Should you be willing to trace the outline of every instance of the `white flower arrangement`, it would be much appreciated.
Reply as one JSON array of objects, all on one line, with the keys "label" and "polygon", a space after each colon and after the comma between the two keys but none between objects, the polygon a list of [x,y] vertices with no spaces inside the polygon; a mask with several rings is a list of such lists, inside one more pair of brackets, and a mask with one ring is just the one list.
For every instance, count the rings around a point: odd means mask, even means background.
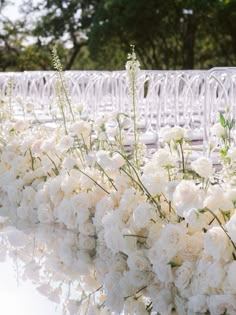
[{"label": "white flower arrangement", "polygon": [[[126,314],[177,314],[181,315],[200,314],[236,314],[236,192],[236,175],[235,153],[236,149],[233,130],[234,122],[227,111],[226,118],[221,114],[219,124],[212,127],[212,135],[219,138],[220,148],[221,166],[215,170],[211,158],[203,156],[189,162],[187,131],[180,127],[165,127],[160,130],[160,137],[165,145],[150,157],[143,158],[143,153],[138,148],[138,134],[134,140],[133,155],[125,149],[125,130],[127,126],[128,115],[120,113],[99,117],[94,121],[74,117],[69,98],[62,95],[65,85],[60,93],[60,103],[65,97],[69,110],[61,105],[63,125],[50,129],[5,117],[1,125],[0,168],[0,190],[2,215],[15,221],[20,219],[36,223],[54,224],[68,231],[68,239],[51,240],[53,251],[57,250],[56,259],[52,257],[48,249],[46,266],[61,276],[67,274],[72,281],[80,276],[87,277],[87,287],[80,289],[88,294],[80,298],[83,302],[95,292],[97,296],[91,309],[92,314],[118,314],[122,311]],[[129,77],[134,109],[136,100],[136,75],[139,71],[139,64],[133,49],[126,66]],[[86,308],[83,303],[70,298],[64,303],[69,314],[83,313]],[[22,240],[22,234],[6,229],[8,242],[3,238],[10,247],[21,247],[17,239]],[[54,299],[60,295],[60,290],[41,285],[38,290]],[[7,220],[1,219],[1,227],[8,224]],[[138,126],[135,121],[134,134]],[[86,278],[81,286],[86,286]],[[92,256],[95,261],[92,268]],[[65,116],[68,111],[69,120]]]}]

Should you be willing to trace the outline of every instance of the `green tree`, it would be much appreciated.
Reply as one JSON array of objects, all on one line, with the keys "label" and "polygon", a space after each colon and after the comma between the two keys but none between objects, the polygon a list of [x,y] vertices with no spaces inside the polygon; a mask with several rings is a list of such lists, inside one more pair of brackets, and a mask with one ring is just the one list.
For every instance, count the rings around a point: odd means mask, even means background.
[{"label": "green tree", "polygon": [[39,39],[41,42],[45,42],[48,44],[58,42],[63,43],[68,48],[67,53],[68,52],[67,58],[65,61],[65,69],[71,69],[82,47],[87,46],[87,35],[91,22],[92,17],[94,10],[95,0],[49,0],[45,1],[41,1],[36,7],[33,7],[31,1],[28,2],[28,7],[30,11],[38,14],[39,18],[31,34]]},{"label": "green tree", "polygon": [[198,63],[199,57],[196,50],[196,46],[198,41],[204,42],[211,32],[210,25],[217,23],[217,10],[221,1],[217,0],[150,0],[146,2],[142,0],[101,0],[95,15],[90,35],[90,48],[95,57],[97,51],[96,47],[106,46],[107,42],[114,43],[114,49],[119,46],[127,51],[130,43],[135,44],[137,52],[145,68],[159,69],[192,68]]}]

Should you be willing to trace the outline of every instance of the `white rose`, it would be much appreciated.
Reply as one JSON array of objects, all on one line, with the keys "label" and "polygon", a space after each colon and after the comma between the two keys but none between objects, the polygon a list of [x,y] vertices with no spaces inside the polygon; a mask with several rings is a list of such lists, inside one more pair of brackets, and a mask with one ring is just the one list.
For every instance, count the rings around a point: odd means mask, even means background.
[{"label": "white rose", "polygon": [[64,135],[60,140],[59,144],[56,147],[59,152],[64,152],[71,148],[72,147],[74,142],[74,138],[68,135]]},{"label": "white rose", "polygon": [[186,231],[183,226],[174,224],[167,224],[162,230],[161,232],[161,236],[158,242],[160,247],[164,252],[162,254],[164,259],[164,256],[168,262],[175,256],[180,249],[184,247],[185,243],[185,237]]},{"label": "white rose", "polygon": [[95,214],[93,220],[94,226],[95,224],[96,228],[102,228],[102,220],[105,214],[106,214],[110,211],[109,210],[113,209],[114,206],[113,201],[111,197],[106,196],[101,199],[100,200],[96,205],[96,209]]},{"label": "white rose", "polygon": [[64,160],[62,164],[62,168],[66,169],[69,173],[72,170],[77,163],[77,160],[75,158],[68,156],[64,159]]},{"label": "white rose", "polygon": [[148,190],[152,196],[156,196],[161,194],[165,190],[165,186],[168,181],[168,176],[166,171],[160,168],[159,169],[155,169],[152,173],[144,174],[142,175],[141,179],[144,185]]},{"label": "white rose", "polygon": [[234,148],[230,148],[227,154],[229,158],[230,158],[232,162],[236,160],[236,147],[232,147]]},{"label": "white rose", "polygon": [[207,280],[209,284],[210,287],[220,289],[226,276],[226,273],[224,269],[224,265],[221,263],[217,261],[210,265],[207,271]]},{"label": "white rose", "polygon": [[152,161],[156,162],[158,166],[163,167],[171,165],[173,165],[175,161],[174,161],[173,157],[167,149],[159,149],[152,157]]},{"label": "white rose", "polygon": [[204,314],[207,312],[208,308],[207,303],[207,299],[205,295],[196,295],[191,297],[190,296],[188,303],[188,308],[189,314],[195,313],[193,314],[195,314],[199,313]]},{"label": "white rose", "polygon": [[117,127],[118,126],[114,126],[110,127],[108,125],[106,132],[108,136],[110,141],[112,140],[114,141],[115,139],[114,138],[118,135],[118,131],[119,131]]},{"label": "white rose", "polygon": [[86,236],[85,236],[81,234],[79,236],[79,248],[82,249],[87,250],[91,250],[95,249],[96,245],[96,241],[94,237]]},{"label": "white rose", "polygon": [[151,204],[147,203],[141,203],[141,204],[137,206],[134,210],[133,215],[134,224],[139,228],[144,228],[148,226],[151,222],[152,218],[154,221],[156,218],[156,212],[154,208]]},{"label": "white rose", "polygon": [[120,154],[116,153],[114,155],[113,153],[112,159],[114,163],[114,166],[117,168],[119,168],[123,166],[126,162],[122,156]]},{"label": "white rose", "polygon": [[226,190],[226,195],[228,199],[232,201],[234,204],[236,201],[236,188],[234,187],[229,187],[227,191]]},{"label": "white rose", "polygon": [[203,213],[199,212],[199,210],[195,208],[193,208],[188,211],[183,213],[185,220],[190,226],[196,229],[201,229],[207,226],[208,224],[212,219],[212,216],[209,211],[208,213],[207,211]]},{"label": "white rose", "polygon": [[26,246],[27,242],[28,239],[26,234],[19,230],[13,227],[7,227],[7,228],[4,232],[7,237],[7,239],[10,245],[14,248],[21,248],[25,246]]},{"label": "white rose", "polygon": [[73,202],[69,199],[64,198],[60,203],[55,209],[55,215],[59,222],[65,224],[67,228],[72,229],[76,228],[77,226],[75,211],[75,208]]},{"label": "white rose", "polygon": [[224,210],[228,210],[233,208],[233,204],[232,201],[227,198],[227,196],[222,189],[217,185],[213,185],[215,186],[212,186],[208,189],[206,198],[204,202],[204,207],[205,207],[213,211],[217,211],[219,209]]},{"label": "white rose", "polygon": [[108,292],[114,289],[115,289],[116,286],[120,281],[122,277],[122,273],[120,272],[114,272],[114,271],[106,274],[104,278],[104,288],[106,292]]},{"label": "white rose", "polygon": [[180,139],[186,138],[187,133],[185,129],[181,127],[177,126],[176,126],[172,128],[171,127],[172,139],[172,140],[177,141],[182,140]]},{"label": "white rose", "polygon": [[171,135],[171,128],[170,126],[166,126],[162,128],[161,127],[160,134],[160,139],[161,137],[163,141],[168,142],[171,140],[172,140]]},{"label": "white rose", "polygon": [[193,234],[189,235],[190,234],[186,234],[184,238],[184,242],[183,245],[178,252],[178,257],[185,261],[195,262],[198,258],[203,249],[204,245],[204,235],[202,231],[201,232],[197,232]]},{"label": "white rose", "polygon": [[236,130],[233,130],[231,134],[234,141],[236,141]]},{"label": "white rose", "polygon": [[95,230],[95,226],[90,222],[84,222],[84,223],[79,225],[79,232],[86,236],[94,236],[96,231]]},{"label": "white rose", "polygon": [[131,270],[127,272],[126,271],[125,275],[127,278],[129,283],[133,286],[137,288],[143,287],[149,284],[153,276],[153,274],[149,272],[145,271],[133,270]]},{"label": "white rose", "polygon": [[[130,278],[129,272],[125,271],[123,274],[123,276],[120,280],[119,285],[122,291],[123,296],[132,296],[137,290],[137,288],[136,283],[134,286],[131,282],[129,278]],[[140,273],[139,271],[138,273]]]},{"label": "white rose", "polygon": [[195,270],[194,269],[192,280],[190,285],[194,296],[195,295],[209,294],[209,285],[207,277],[207,272],[209,265],[212,261],[212,258],[203,251],[201,252],[199,256],[201,258],[197,260]]},{"label": "white rose", "polygon": [[66,175],[61,178],[61,191],[63,191],[66,196],[70,196],[73,192],[74,191],[79,187],[79,181],[78,177],[74,177],[76,176],[66,174]]},{"label": "white rose", "polygon": [[177,210],[177,214],[182,217],[183,217],[184,212],[186,212],[193,208],[202,208],[203,204],[203,193],[196,185],[193,181],[182,180],[177,186],[173,196],[173,200],[174,204],[175,205]]},{"label": "white rose", "polygon": [[236,314],[236,306],[235,297],[234,295],[222,294],[220,295],[213,295],[209,296],[208,301],[208,305],[210,313],[213,315],[232,314],[230,315]]},{"label": "white rose", "polygon": [[161,127],[160,134],[160,138],[164,139],[163,140],[163,141],[168,142],[172,140],[174,141],[178,141],[186,137],[186,130],[178,126],[171,128],[170,126],[166,126],[162,128]]},{"label": "white rose", "polygon": [[226,224],[225,226],[227,230],[229,235],[233,242],[236,242],[236,213],[234,213],[234,214]]},{"label": "white rose", "polygon": [[173,196],[176,188],[179,183],[179,181],[175,180],[174,181],[168,182],[167,183],[165,187],[165,195],[167,198],[168,199],[172,202],[173,202]]},{"label": "white rose", "polygon": [[206,252],[216,260],[225,259],[223,260],[228,261],[231,259],[232,255],[232,250],[231,245],[228,238],[226,234],[222,229],[221,227],[217,226],[213,226],[212,228],[205,233],[205,237],[204,246]]},{"label": "white rose", "polygon": [[144,271],[148,271],[152,268],[151,267],[149,260],[145,257],[143,252],[140,250],[133,252],[129,254],[127,261],[128,267],[132,270]]},{"label": "white rose", "polygon": [[25,206],[31,207],[33,208],[35,201],[36,191],[30,186],[26,186],[24,190],[23,189],[21,204],[23,205],[27,205]]},{"label": "white rose", "polygon": [[205,157],[199,157],[199,158],[191,163],[191,166],[194,171],[199,175],[204,178],[207,179],[213,174],[213,169],[212,162],[209,158]]},{"label": "white rose", "polygon": [[33,154],[39,154],[43,151],[41,149],[42,139],[38,139],[34,141],[31,148]]},{"label": "white rose", "polygon": [[108,309],[112,311],[112,314],[114,311],[114,314],[121,314],[123,310],[124,304],[124,298],[122,293],[123,293],[119,286],[117,285],[115,288],[107,292],[107,295],[105,305],[106,305]]},{"label": "white rose", "polygon": [[215,123],[211,129],[211,134],[217,136],[217,137],[221,137],[223,136],[225,132],[224,128],[220,123],[216,123],[216,125]]},{"label": "white rose", "polygon": [[172,313],[173,303],[172,295],[170,290],[166,288],[160,290],[153,301],[153,311],[165,315],[163,314],[167,314],[169,315]]},{"label": "white rose", "polygon": [[[161,258],[154,259],[156,260],[150,259],[153,265],[153,270],[156,274],[157,278],[162,282],[167,284],[173,282],[173,274],[171,265],[170,265],[168,260]],[[161,248],[158,252],[159,255],[163,255],[162,254]]]},{"label": "white rose", "polygon": [[15,127],[16,131],[21,132],[24,130],[28,129],[30,125],[28,121],[24,120],[17,120],[14,127]]},{"label": "white rose", "polygon": [[17,209],[17,215],[20,219],[25,220],[31,220],[32,214],[32,212],[30,208],[26,206],[19,206]]},{"label": "white rose", "polygon": [[39,221],[43,223],[52,223],[54,220],[53,212],[48,204],[40,204],[37,210],[37,213]]},{"label": "white rose", "polygon": [[46,140],[43,141],[41,145],[41,150],[45,152],[49,152],[50,151],[54,148],[55,148],[55,140],[53,136],[52,138],[50,138]]},{"label": "white rose", "polygon": [[82,120],[79,120],[71,125],[69,129],[71,137],[72,136],[78,136],[80,138],[86,139],[90,136],[91,132],[92,129],[90,124],[89,123]]},{"label": "white rose", "polygon": [[[89,168],[86,168],[84,171],[84,173],[87,175],[81,174],[80,175],[80,183],[84,190],[88,190],[93,188],[94,184],[94,181],[99,181],[99,174],[98,170]],[[93,179],[90,179],[91,178]]]},{"label": "white rose", "polygon": [[105,169],[112,169],[113,167],[112,159],[109,152],[108,151],[100,150],[101,151],[97,151],[96,156],[97,162]]},{"label": "white rose", "polygon": [[175,315],[179,314],[183,315],[187,315],[187,299],[183,298],[184,297],[177,295],[179,294],[175,294],[174,299],[176,312]]},{"label": "white rose", "polygon": [[227,279],[230,285],[231,289],[234,294],[236,293],[236,261],[234,261],[230,263],[227,267]]},{"label": "white rose", "polygon": [[185,261],[181,266],[177,268],[175,275],[175,283],[176,287],[180,290],[180,292],[188,287],[190,283],[194,268],[194,264],[188,261]]},{"label": "white rose", "polygon": [[76,213],[76,220],[79,225],[85,224],[84,223],[87,219],[88,221],[89,215],[90,217],[90,213],[88,209],[89,208],[77,208],[75,209]]},{"label": "white rose", "polygon": [[[146,307],[145,303],[143,303],[142,299],[141,301],[132,299],[126,299],[124,302],[124,314],[128,314],[143,315],[148,315],[150,314]],[[108,314],[100,314],[103,315],[110,315]]]},{"label": "white rose", "polygon": [[106,246],[115,254],[118,252],[123,251],[124,253],[128,253],[136,248],[136,238],[132,237],[126,237],[122,234],[127,234],[129,233],[123,231],[124,227],[122,222],[120,220],[120,215],[117,211],[104,216],[102,222],[104,226],[104,235]]}]

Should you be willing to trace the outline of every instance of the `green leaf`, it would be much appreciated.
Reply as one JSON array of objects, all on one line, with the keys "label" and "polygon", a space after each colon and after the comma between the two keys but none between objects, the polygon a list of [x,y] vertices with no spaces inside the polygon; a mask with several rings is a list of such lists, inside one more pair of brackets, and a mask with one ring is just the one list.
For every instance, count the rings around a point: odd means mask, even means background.
[{"label": "green leaf", "polygon": [[224,157],[222,158],[226,157],[226,156],[228,152],[228,147],[224,147],[226,148],[222,148],[220,151],[221,157]]},{"label": "green leaf", "polygon": [[220,113],[220,125],[221,123],[222,127],[226,127],[226,122],[224,117],[222,113]]},{"label": "green leaf", "polygon": [[233,118],[230,122],[229,120],[228,127],[230,130],[234,128],[235,124],[235,120]]},{"label": "green leaf", "polygon": [[167,264],[172,266],[170,267],[172,268],[179,267],[182,265],[173,261],[171,261]]}]

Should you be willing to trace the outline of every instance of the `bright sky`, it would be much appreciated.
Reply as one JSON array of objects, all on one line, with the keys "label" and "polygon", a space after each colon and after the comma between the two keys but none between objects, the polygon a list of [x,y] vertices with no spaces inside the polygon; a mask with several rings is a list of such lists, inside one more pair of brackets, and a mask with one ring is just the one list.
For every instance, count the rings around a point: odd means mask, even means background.
[{"label": "bright sky", "polygon": [[2,14],[5,16],[6,16],[12,20],[16,20],[20,15],[18,9],[19,6],[22,2],[22,0],[13,0],[15,1],[11,1],[15,3],[12,5],[8,5],[2,10]]},{"label": "bright sky", "polygon": [[[9,1],[13,3],[8,5],[2,10],[2,14],[5,16],[6,16],[12,20],[15,20],[20,17],[19,7],[23,2],[23,0],[11,0]],[[37,3],[37,0],[36,1],[34,0],[34,3]]]}]

